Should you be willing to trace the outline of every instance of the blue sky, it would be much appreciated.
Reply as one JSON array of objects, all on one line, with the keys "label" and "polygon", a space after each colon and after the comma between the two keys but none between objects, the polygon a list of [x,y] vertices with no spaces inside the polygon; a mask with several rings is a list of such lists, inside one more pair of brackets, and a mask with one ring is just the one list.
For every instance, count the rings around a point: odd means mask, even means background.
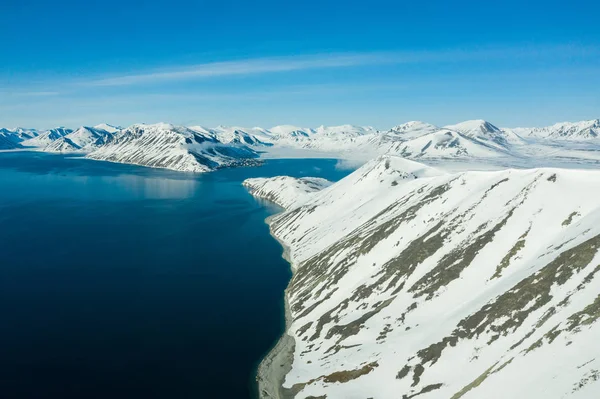
[{"label": "blue sky", "polygon": [[45,128],[59,125],[74,126],[104,122],[119,124],[166,121],[178,124],[265,126],[284,124],[311,126],[351,123],[385,128],[410,120],[422,120],[441,125],[468,119],[486,119],[500,126],[544,125],[565,120],[600,118],[600,28],[597,21],[600,5],[591,1],[506,1],[498,2],[438,1],[405,2],[277,1],[107,1],[98,2],[70,1],[3,0],[0,4],[2,23],[0,34],[0,125]]}]

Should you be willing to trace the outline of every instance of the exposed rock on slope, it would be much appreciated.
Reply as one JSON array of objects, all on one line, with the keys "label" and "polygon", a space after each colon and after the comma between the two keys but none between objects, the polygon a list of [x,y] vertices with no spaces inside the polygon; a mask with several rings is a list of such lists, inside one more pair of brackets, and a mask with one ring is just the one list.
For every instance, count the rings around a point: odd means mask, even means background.
[{"label": "exposed rock on slope", "polygon": [[226,146],[219,142],[214,136],[186,128],[167,124],[144,125],[138,124],[122,130],[118,132],[108,140],[106,144],[87,156],[92,159],[102,160],[183,171],[196,172],[205,172],[226,166],[242,165],[251,163],[251,159],[258,157],[257,153],[245,146]]},{"label": "exposed rock on slope", "polygon": [[113,135],[113,133],[94,127],[95,128],[82,126],[76,130],[68,133],[66,135],[57,138],[44,147],[44,150],[50,152],[76,152],[74,151],[88,152],[92,151],[104,145],[109,142]]},{"label": "exposed rock on slope", "polygon": [[259,198],[263,198],[271,201],[285,208],[289,208],[300,205],[308,200],[312,193],[319,191],[333,184],[325,179],[312,177],[300,178],[294,178],[286,176],[279,176],[271,178],[256,178],[246,179],[242,184],[249,189],[251,194]]},{"label": "exposed rock on slope", "polygon": [[453,125],[446,126],[447,129],[453,130],[461,133],[464,135],[487,145],[495,147],[499,149],[505,150],[509,149],[511,145],[520,145],[524,144],[523,139],[513,132],[509,130],[502,130],[485,120],[472,120],[470,121],[466,121]]},{"label": "exposed rock on slope", "polygon": [[23,141],[23,146],[30,147],[46,148],[48,146],[53,142],[60,139],[65,136],[73,132],[73,130],[62,127],[58,127],[42,132],[37,136],[33,138]]},{"label": "exposed rock on slope", "polygon": [[11,132],[6,129],[1,129],[0,132],[0,150],[7,150],[19,148],[23,147],[18,143],[18,142],[13,139],[12,132]]},{"label": "exposed rock on slope", "polygon": [[[273,234],[290,248],[290,256],[295,272],[287,292],[292,319],[287,331],[295,343],[293,361],[280,393],[286,397],[369,398],[587,398],[600,396],[600,350],[596,344],[600,331],[600,255],[600,206],[596,199],[600,191],[600,171],[549,169],[511,170],[484,172],[445,173],[411,161],[389,156],[370,162],[346,178],[270,220]],[[266,196],[284,192],[275,184],[273,193]]]},{"label": "exposed rock on slope", "polygon": [[527,137],[555,140],[584,140],[597,139],[600,135],[600,120],[598,119],[593,120],[574,122],[563,122],[555,124],[551,126],[544,127],[507,129]]}]

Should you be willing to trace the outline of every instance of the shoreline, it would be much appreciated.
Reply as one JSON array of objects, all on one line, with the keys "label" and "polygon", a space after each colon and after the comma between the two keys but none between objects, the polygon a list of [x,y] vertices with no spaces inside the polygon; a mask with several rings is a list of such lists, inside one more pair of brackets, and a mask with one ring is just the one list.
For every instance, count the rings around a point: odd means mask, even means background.
[{"label": "shoreline", "polygon": [[[261,361],[258,367],[256,378],[259,399],[288,399],[292,397],[284,391],[283,384],[286,376],[292,368],[293,359],[295,347],[295,341],[293,337],[287,334],[292,322],[291,312],[288,300],[288,293],[289,283],[284,292],[285,331],[275,345]],[[277,213],[266,218],[265,222],[269,227],[269,231],[272,237],[280,243],[283,248],[283,252],[282,257],[289,263],[293,279],[294,269],[290,257],[290,248],[277,237],[273,233],[270,222],[272,218],[282,213]]]}]

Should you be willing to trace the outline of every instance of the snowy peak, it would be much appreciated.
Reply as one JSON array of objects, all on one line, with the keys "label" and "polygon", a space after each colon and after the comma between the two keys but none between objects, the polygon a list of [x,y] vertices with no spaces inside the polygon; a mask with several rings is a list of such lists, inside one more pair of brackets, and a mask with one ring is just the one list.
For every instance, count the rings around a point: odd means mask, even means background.
[{"label": "snowy peak", "polygon": [[6,129],[0,129],[0,150],[10,150],[20,148],[22,147],[19,142],[13,134],[13,132]]},{"label": "snowy peak", "polygon": [[[237,144],[260,147],[261,146],[272,146],[272,138],[269,132],[263,129],[259,128],[246,129],[239,127],[230,127],[220,126],[213,130],[212,131],[213,133],[219,141],[225,144]],[[199,127],[194,128],[195,129],[206,131],[211,131],[210,129]]]},{"label": "snowy peak", "polygon": [[[403,181],[409,181],[421,178],[426,178],[445,174],[445,172],[436,168],[403,157],[388,154],[379,157],[373,160],[368,162],[356,171],[353,175],[361,181],[366,181],[370,180],[377,181],[379,185],[386,186],[388,182],[392,186],[396,186]],[[358,180],[355,184],[359,184]],[[349,177],[348,180],[353,180]]]},{"label": "snowy peak", "polygon": [[44,149],[44,151],[49,152],[64,153],[81,151],[82,147],[75,143],[66,136],[60,138],[49,143]]},{"label": "snowy peak", "polygon": [[45,148],[53,142],[73,132],[73,130],[62,127],[55,128],[40,132],[38,136],[28,140],[23,141],[23,146],[28,147],[32,147]]},{"label": "snowy peak", "polygon": [[100,123],[102,124],[95,125],[94,128],[96,129],[105,131],[109,133],[115,133],[123,128],[116,126],[104,123]]},{"label": "snowy peak", "polygon": [[53,152],[89,152],[102,146],[108,142],[112,138],[113,134],[105,130],[93,127],[82,126],[74,131],[63,129],[54,129],[46,135],[41,135],[35,140],[28,141],[28,145],[43,146],[44,151]]},{"label": "snowy peak", "polygon": [[342,135],[346,137],[353,137],[362,136],[375,133],[377,131],[371,127],[366,127],[350,125],[346,125],[332,126],[326,126],[322,125],[315,129],[315,134],[326,136],[335,136]]},{"label": "snowy peak", "polygon": [[389,152],[394,154],[413,159],[436,159],[481,158],[494,158],[502,155],[497,146],[491,145],[486,141],[473,139],[455,131],[446,129],[441,129],[431,133],[420,136],[411,140],[400,142],[390,147]]},{"label": "snowy peak", "polygon": [[27,129],[18,127],[14,129],[0,128],[0,150],[8,150],[13,149],[22,148],[22,142],[36,137],[39,133],[34,129]]},{"label": "snowy peak", "polygon": [[500,149],[508,149],[511,145],[522,144],[522,139],[516,134],[510,131],[503,131],[488,121],[482,120],[469,120],[453,125],[444,126],[445,128],[455,131],[480,142]]},{"label": "snowy peak", "polygon": [[85,147],[93,148],[98,147],[106,143],[109,138],[114,134],[102,129],[82,126],[73,132],[64,137],[66,137],[72,141],[76,145],[80,148],[87,148]]},{"label": "snowy peak", "polygon": [[464,121],[457,124],[445,126],[445,128],[452,130],[457,131],[466,135],[473,136],[494,134],[501,133],[500,129],[495,126],[489,122],[482,120],[467,120],[469,121]]},{"label": "snowy peak", "polygon": [[534,138],[556,140],[564,140],[583,141],[597,139],[600,135],[600,119],[591,120],[576,122],[564,122],[555,124],[551,126],[538,128],[516,128],[512,130],[521,135]]},{"label": "snowy peak", "polygon": [[296,126],[290,125],[281,125],[273,127],[268,130],[275,136],[281,139],[285,139],[286,138],[290,139],[299,140],[305,139],[311,136],[315,132],[311,129],[305,128],[301,128]]},{"label": "snowy peak", "polygon": [[250,164],[252,159],[258,157],[257,153],[245,146],[237,145],[225,145],[220,142],[209,132],[195,130],[185,127],[164,123],[150,125],[142,124],[135,124],[114,134],[105,144],[87,156],[92,159],[134,164],[138,165],[182,171],[197,172],[205,172],[223,167]]},{"label": "snowy peak", "polygon": [[411,121],[396,126],[391,129],[389,133],[396,133],[404,139],[411,139],[419,137],[440,130],[437,126],[427,123],[420,121]]}]

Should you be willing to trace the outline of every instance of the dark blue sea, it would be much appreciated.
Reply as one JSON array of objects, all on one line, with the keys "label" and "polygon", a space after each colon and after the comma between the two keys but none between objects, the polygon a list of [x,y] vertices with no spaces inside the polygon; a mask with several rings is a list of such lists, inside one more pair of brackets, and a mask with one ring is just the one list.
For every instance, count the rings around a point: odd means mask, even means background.
[{"label": "dark blue sea", "polygon": [[264,218],[281,210],[272,204],[252,198],[240,184],[244,178],[281,175],[318,176],[337,181],[351,171],[338,169],[336,160],[270,160],[260,167],[229,169],[198,175],[37,153],[0,153],[0,399],[140,398],[252,398],[255,394],[254,374],[258,363],[283,332],[283,293],[290,277],[289,265],[281,258],[282,248],[269,234]]}]

